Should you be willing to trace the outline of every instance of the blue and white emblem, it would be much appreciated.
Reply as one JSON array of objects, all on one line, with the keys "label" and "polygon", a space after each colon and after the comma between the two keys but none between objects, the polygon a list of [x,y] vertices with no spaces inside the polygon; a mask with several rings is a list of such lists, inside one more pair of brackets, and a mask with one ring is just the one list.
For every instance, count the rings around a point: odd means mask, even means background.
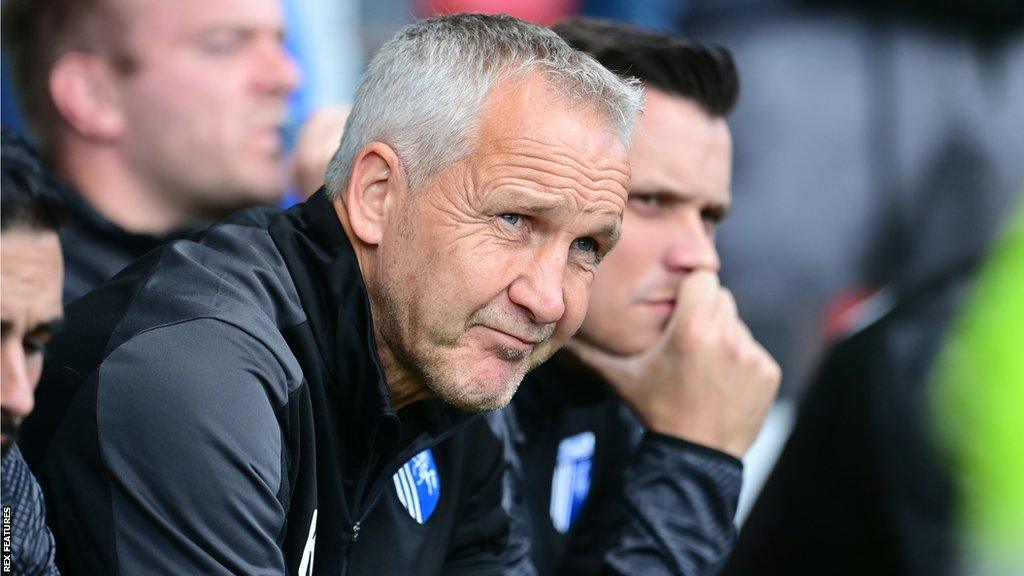
[{"label": "blue and white emblem", "polygon": [[431,449],[426,449],[416,455],[402,466],[393,476],[393,481],[399,501],[419,524],[427,522],[437,506],[440,495],[440,477]]},{"label": "blue and white emblem", "polygon": [[553,475],[550,508],[550,515],[555,529],[561,533],[567,532],[577,517],[585,502],[591,483],[591,474],[595,444],[595,436],[590,430],[563,439],[560,443]]}]

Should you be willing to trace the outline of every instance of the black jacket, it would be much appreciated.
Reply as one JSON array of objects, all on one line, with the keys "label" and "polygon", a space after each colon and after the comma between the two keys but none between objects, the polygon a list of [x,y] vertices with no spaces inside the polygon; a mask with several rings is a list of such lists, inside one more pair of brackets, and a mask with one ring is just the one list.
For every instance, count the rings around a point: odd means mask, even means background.
[{"label": "black jacket", "polygon": [[65,268],[63,292],[63,300],[66,305],[109,279],[129,264],[153,249],[185,236],[196,229],[192,227],[161,236],[128,232],[97,213],[73,187],[67,184],[62,184],[56,187],[68,208],[67,217],[61,228],[60,235]]},{"label": "black jacket", "polygon": [[[268,208],[248,210],[224,221],[192,240],[181,240],[153,252],[68,308],[66,326],[48,361],[41,389],[45,391],[31,430],[36,464],[43,453],[42,475],[62,569],[70,574],[365,574],[493,573],[523,569],[525,550],[502,500],[505,466],[504,439],[497,420],[471,417],[437,400],[425,400],[395,411],[377,356],[369,306],[356,258],[331,205],[321,194],[286,212]],[[434,463],[415,471],[412,458],[429,449]],[[434,512],[425,491],[440,487]]]},{"label": "black jacket", "polygon": [[712,574],[721,565],[735,538],[734,519],[741,485],[742,465],[739,460],[710,448],[643,430],[632,413],[602,379],[573,360],[569,354],[561,353],[527,376],[514,400],[514,410],[524,438],[519,450],[525,482],[525,496],[530,517],[534,563],[541,574],[604,574],[685,575]]},{"label": "black jacket", "polygon": [[936,576],[959,573],[953,484],[935,449],[929,414],[933,363],[945,340],[948,327],[969,285],[970,268],[963,268],[936,283],[898,295],[890,305],[884,293],[873,301],[877,310],[892,307],[876,321],[831,347],[815,380],[801,404],[793,432],[741,531],[734,553],[723,575],[774,574],[796,575],[811,574]]}]

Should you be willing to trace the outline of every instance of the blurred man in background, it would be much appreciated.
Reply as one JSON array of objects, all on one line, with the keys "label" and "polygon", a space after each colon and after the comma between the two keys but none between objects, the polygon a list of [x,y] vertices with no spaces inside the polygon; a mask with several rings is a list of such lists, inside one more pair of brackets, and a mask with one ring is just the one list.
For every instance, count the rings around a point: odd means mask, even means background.
[{"label": "blurred man in background", "polygon": [[172,238],[247,206],[280,201],[285,188],[281,128],[285,120],[287,98],[299,80],[299,71],[283,47],[283,19],[278,0],[12,0],[4,6],[4,38],[15,68],[27,114],[40,148],[52,169],[69,183],[66,194],[71,216],[61,235],[67,266],[64,302],[70,302],[105,280],[142,254]]},{"label": "blurred man in background", "polygon": [[4,129],[2,139],[2,192],[0,224],[0,283],[4,292],[0,304],[0,369],[2,432],[2,475],[4,518],[4,572],[12,571],[18,574],[56,574],[53,538],[46,526],[42,492],[26,466],[16,443],[21,422],[33,410],[35,389],[41,375],[44,346],[56,330],[62,315],[61,297],[62,265],[58,228],[64,216],[64,207],[52,191],[52,181],[46,176],[38,159],[21,138]]},{"label": "blurred man in background", "polygon": [[521,464],[526,477],[526,495],[532,524],[534,560],[541,574],[711,574],[721,563],[736,536],[733,524],[741,483],[742,466],[739,460],[755,438],[780,382],[780,369],[739,320],[731,294],[717,282],[720,264],[714,243],[715,229],[730,211],[731,137],[725,118],[738,98],[739,80],[729,52],[625,25],[577,18],[554,27],[574,47],[590,53],[613,72],[638,77],[644,84],[647,103],[630,147],[631,183],[621,241],[598,270],[586,319],[569,348],[529,375],[515,399],[515,409],[525,436]]}]

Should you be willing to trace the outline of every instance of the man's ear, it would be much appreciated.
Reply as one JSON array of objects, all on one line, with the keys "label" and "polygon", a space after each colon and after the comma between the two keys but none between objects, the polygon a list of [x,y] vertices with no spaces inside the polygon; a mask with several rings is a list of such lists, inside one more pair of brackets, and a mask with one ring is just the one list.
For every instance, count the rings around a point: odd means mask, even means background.
[{"label": "man's ear", "polygon": [[363,243],[370,245],[378,245],[382,239],[390,212],[400,206],[405,199],[406,183],[399,158],[391,147],[381,142],[372,142],[362,149],[357,155],[353,164],[352,173],[345,195],[345,203],[349,221],[353,232]]},{"label": "man's ear", "polygon": [[55,106],[65,121],[77,132],[86,138],[97,140],[110,140],[118,138],[124,129],[124,122],[119,95],[115,83],[116,71],[98,56],[80,52],[70,52],[61,56],[50,70],[49,79],[49,91]]}]

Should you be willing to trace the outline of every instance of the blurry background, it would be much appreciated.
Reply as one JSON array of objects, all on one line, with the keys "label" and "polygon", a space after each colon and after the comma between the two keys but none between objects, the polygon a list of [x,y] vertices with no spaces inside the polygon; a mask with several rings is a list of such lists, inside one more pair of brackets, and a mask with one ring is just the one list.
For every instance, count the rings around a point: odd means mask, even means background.
[{"label": "blurry background", "polygon": [[[448,12],[504,12],[546,25],[575,13],[622,20],[723,45],[733,52],[742,78],[740,104],[730,119],[735,141],[734,213],[719,231],[724,281],[735,293],[743,319],[784,368],[784,379],[779,401],[760,439],[747,458],[747,481],[739,515],[742,520],[784,444],[827,345],[880,317],[904,295],[925,289],[978,263],[1024,190],[1024,3],[1013,0],[888,1],[644,0],[285,0],[289,47],[303,69],[303,84],[293,98],[287,139],[292,144],[303,121],[324,105],[348,102],[366,61],[383,41],[412,19]],[[2,116],[5,126],[23,128],[7,65],[3,66]]]}]

